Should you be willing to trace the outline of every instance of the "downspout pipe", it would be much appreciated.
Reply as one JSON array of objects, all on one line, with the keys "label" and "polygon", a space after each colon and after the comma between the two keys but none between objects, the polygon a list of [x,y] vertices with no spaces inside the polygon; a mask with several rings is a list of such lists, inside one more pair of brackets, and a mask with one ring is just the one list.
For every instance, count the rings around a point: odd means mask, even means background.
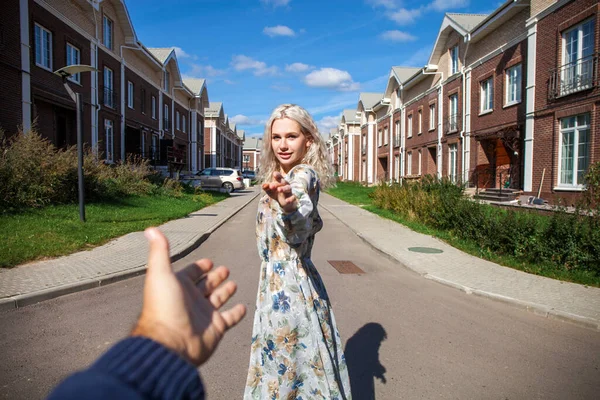
[{"label": "downspout pipe", "polygon": [[[460,139],[462,146],[461,169],[462,176],[461,181],[466,177],[468,177],[467,171],[465,171],[465,167],[466,163],[465,160],[467,154],[470,154],[466,146],[471,144],[465,142],[466,125],[467,105],[467,96],[471,96],[471,93],[467,93],[466,72],[466,66],[467,56],[471,39],[471,35],[469,32],[465,38],[466,44],[464,56],[464,62],[461,71],[463,91],[462,112],[462,124],[461,129],[459,133]],[[470,109],[469,111],[469,117],[470,115]]]}]

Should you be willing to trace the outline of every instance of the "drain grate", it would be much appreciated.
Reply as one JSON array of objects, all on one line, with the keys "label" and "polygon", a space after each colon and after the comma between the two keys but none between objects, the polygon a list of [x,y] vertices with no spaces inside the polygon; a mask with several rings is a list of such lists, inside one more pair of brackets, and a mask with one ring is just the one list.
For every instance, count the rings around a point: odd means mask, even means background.
[{"label": "drain grate", "polygon": [[346,260],[327,260],[340,274],[363,274],[366,273],[352,262],[347,260]]},{"label": "drain grate", "polygon": [[438,254],[443,253],[443,250],[435,248],[425,247],[412,247],[407,249],[410,251],[428,254]]}]

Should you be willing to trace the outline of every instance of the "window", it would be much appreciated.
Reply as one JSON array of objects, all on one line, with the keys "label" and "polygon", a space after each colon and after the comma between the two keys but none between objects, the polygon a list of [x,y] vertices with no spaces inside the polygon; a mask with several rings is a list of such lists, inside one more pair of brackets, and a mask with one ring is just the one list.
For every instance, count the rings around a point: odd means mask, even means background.
[{"label": "window", "polygon": [[378,131],[378,146],[381,147],[382,145],[382,131],[380,128]]},{"label": "window", "polygon": [[52,33],[48,30],[44,28],[36,23],[35,26],[35,59],[36,65],[49,70],[52,70]]},{"label": "window", "polygon": [[182,129],[184,133],[187,133],[186,124],[186,116],[184,115],[182,115]]},{"label": "window", "polygon": [[156,119],[156,100],[155,96],[151,96],[151,111],[152,119]]},{"label": "window", "polygon": [[104,100],[104,105],[110,108],[115,108],[116,104],[115,98],[113,90],[113,72],[109,67],[104,67],[104,86],[103,90]]},{"label": "window", "polygon": [[561,95],[572,93],[580,90],[584,90],[592,86],[594,77],[594,20],[592,19],[578,25],[570,29],[562,34],[562,55],[563,64],[561,71]]},{"label": "window", "polygon": [[458,46],[455,46],[450,49],[451,69],[450,73],[451,75],[455,74],[459,72],[459,62],[458,58],[459,58],[458,50]]},{"label": "window", "polygon": [[164,130],[170,130],[169,117],[169,108],[167,104],[165,104],[164,107],[164,114],[163,118],[164,122],[163,127]]},{"label": "window", "polygon": [[522,68],[521,64],[519,64],[510,68],[506,72],[506,105],[510,105],[515,104],[521,102],[522,75]]},{"label": "window", "polygon": [[489,78],[481,83],[481,104],[480,113],[489,112],[493,110],[493,78]]},{"label": "window", "polygon": [[582,114],[575,116],[561,119],[561,128],[560,132],[561,142],[559,150],[559,158],[560,162],[559,169],[559,186],[568,187],[581,187],[583,184],[583,178],[588,168],[590,160],[590,114]]},{"label": "window", "polygon": [[406,174],[410,176],[411,174],[412,176],[412,152],[408,152],[407,155],[407,170]]},{"label": "window", "polygon": [[449,147],[449,176],[452,183],[456,183],[457,181],[457,162],[458,148],[457,144],[450,144]]},{"label": "window", "polygon": [[449,106],[449,132],[453,132],[458,130],[458,96],[459,95],[455,94],[450,96],[449,101],[450,99]]},{"label": "window", "polygon": [[421,134],[422,132],[422,110],[418,110],[418,134]]},{"label": "window", "polygon": [[399,155],[395,155],[394,160],[395,177],[399,180],[400,176],[400,159]]},{"label": "window", "polygon": [[114,163],[114,139],[113,120],[105,120],[105,133],[106,139],[105,137],[106,145],[106,161],[110,163]]},{"label": "window", "polygon": [[141,89],[141,95],[140,108],[142,113],[145,114],[146,112],[146,104],[145,106],[146,100],[146,93],[145,89]]},{"label": "window", "polygon": [[170,87],[170,73],[167,71],[165,71],[164,78],[164,90],[168,92]]},{"label": "window", "polygon": [[128,81],[128,107],[132,109],[134,108],[134,84],[130,81]]},{"label": "window", "polygon": [[400,121],[396,121],[395,126],[395,132],[394,145],[395,147],[399,147],[400,145]]},{"label": "window", "polygon": [[[74,46],[67,42],[66,53],[66,65],[77,65],[81,63],[80,56],[80,50]],[[68,79],[76,83],[80,84],[80,72],[69,77]]]},{"label": "window", "polygon": [[113,47],[113,21],[106,16],[105,14],[103,17],[103,43],[107,48],[112,49]]},{"label": "window", "polygon": [[435,128],[435,104],[430,104],[429,107],[429,130],[434,130]]},{"label": "window", "polygon": [[418,152],[418,174],[419,176],[422,175],[422,152],[420,149]]},{"label": "window", "polygon": [[176,127],[177,130],[181,130],[180,121],[180,115],[179,111],[176,111],[175,121]]},{"label": "window", "polygon": [[389,142],[388,137],[389,131],[387,125],[384,129],[384,137],[383,135],[384,145],[388,146],[386,145],[388,145],[388,140]]},{"label": "window", "polygon": [[407,125],[407,137],[412,137],[412,115],[410,115],[408,116]]},{"label": "window", "polygon": [[151,159],[154,160],[158,159],[158,136],[153,134],[152,136],[151,147]]}]

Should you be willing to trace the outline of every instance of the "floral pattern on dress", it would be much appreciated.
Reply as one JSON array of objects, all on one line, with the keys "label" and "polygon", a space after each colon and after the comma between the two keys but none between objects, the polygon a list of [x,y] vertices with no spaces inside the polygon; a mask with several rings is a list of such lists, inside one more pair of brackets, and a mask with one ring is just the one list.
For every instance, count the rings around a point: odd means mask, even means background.
[{"label": "floral pattern on dress", "polygon": [[257,248],[262,259],[253,328],[250,363],[244,395],[245,400],[266,399],[306,400],[313,399],[351,399],[350,384],[340,336],[337,329],[327,293],[320,276],[310,258],[315,236],[322,228],[323,224],[317,209],[320,188],[317,174],[310,166],[297,165],[285,177],[297,199],[297,210],[291,213],[285,213],[277,202],[266,195],[260,200],[256,223]]}]

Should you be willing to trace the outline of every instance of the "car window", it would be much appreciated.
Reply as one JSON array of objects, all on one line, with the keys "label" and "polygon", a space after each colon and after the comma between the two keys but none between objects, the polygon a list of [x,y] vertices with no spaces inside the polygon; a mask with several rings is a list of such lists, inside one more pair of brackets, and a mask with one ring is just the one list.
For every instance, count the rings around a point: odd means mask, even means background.
[{"label": "car window", "polygon": [[213,169],[211,175],[213,176],[217,176],[221,175],[221,170]]},{"label": "car window", "polygon": [[206,169],[202,171],[200,175],[204,176],[211,175],[211,170],[213,169]]},{"label": "car window", "polygon": [[222,176],[229,176],[233,174],[233,170],[222,170],[220,171]]}]

